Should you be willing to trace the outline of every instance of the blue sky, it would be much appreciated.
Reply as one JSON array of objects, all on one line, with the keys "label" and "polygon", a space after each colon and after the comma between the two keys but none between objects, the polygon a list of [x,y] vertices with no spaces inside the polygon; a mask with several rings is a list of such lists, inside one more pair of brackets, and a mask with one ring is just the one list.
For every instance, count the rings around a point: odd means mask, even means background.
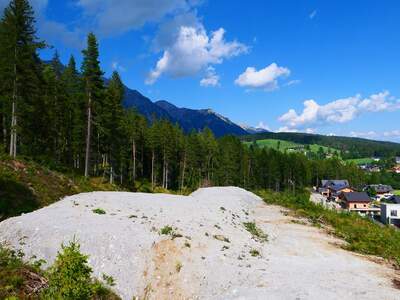
[{"label": "blue sky", "polygon": [[[38,20],[39,35],[60,52],[64,64],[72,53],[79,63],[87,32],[92,30],[99,38],[102,67],[108,76],[115,68],[119,71],[126,85],[139,91],[153,100],[165,99],[177,105],[192,108],[210,108],[236,122],[256,126],[263,126],[275,131],[299,131],[363,137],[400,142],[400,88],[399,83],[400,57],[399,17],[400,1],[299,1],[147,0],[84,0],[70,1],[32,0]],[[43,58],[51,58],[54,48],[41,52]],[[0,0],[0,8],[9,1]]]}]

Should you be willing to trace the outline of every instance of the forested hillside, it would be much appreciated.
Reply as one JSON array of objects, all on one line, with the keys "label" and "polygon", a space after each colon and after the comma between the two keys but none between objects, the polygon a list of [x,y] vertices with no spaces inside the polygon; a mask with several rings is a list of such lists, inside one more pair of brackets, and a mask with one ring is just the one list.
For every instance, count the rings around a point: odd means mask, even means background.
[{"label": "forested hillside", "polygon": [[242,137],[243,140],[252,142],[256,140],[273,139],[283,140],[305,145],[318,144],[323,146],[340,150],[344,159],[370,157],[374,156],[383,157],[391,157],[396,155],[400,155],[400,144],[391,142],[379,141],[350,137],[330,136],[314,134],[281,132],[282,133],[264,132],[266,133],[261,133]]},{"label": "forested hillside", "polygon": [[[381,178],[368,176],[353,165],[345,166],[338,160],[311,160],[300,154],[287,154],[251,146],[245,146],[237,137],[227,136],[217,139],[209,129],[186,134],[182,128],[166,119],[156,119],[150,124],[146,117],[123,107],[124,87],[118,72],[114,72],[110,80],[105,84],[99,60],[99,47],[95,34],[88,34],[86,49],[82,52],[83,64],[77,67],[73,56],[64,69],[56,51],[50,64],[41,62],[38,53],[45,45],[36,35],[33,11],[27,0],[11,1],[0,23],[0,149],[12,159],[27,157],[58,170],[72,174],[100,177],[105,181],[119,184],[134,190],[141,184],[148,184],[151,191],[156,187],[181,191],[207,185],[234,185],[248,188],[295,189],[317,184],[320,178],[347,178],[356,186],[373,181],[379,182]],[[297,135],[299,142],[329,143],[318,136]],[[338,143],[330,146],[345,147],[339,138]],[[282,139],[288,139],[286,134],[277,134]],[[383,144],[383,149],[394,146]],[[370,142],[377,147],[382,144]]]}]

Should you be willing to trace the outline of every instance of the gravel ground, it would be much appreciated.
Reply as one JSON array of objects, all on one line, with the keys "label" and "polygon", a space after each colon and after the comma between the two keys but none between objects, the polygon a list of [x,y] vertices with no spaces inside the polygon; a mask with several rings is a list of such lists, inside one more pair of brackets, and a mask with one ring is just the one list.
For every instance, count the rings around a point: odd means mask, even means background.
[{"label": "gravel ground", "polygon": [[[189,196],[112,192],[99,192],[80,194],[65,198],[54,204],[40,210],[0,222],[0,241],[25,252],[27,257],[43,258],[49,263],[53,262],[61,243],[66,243],[75,237],[81,244],[81,251],[90,255],[90,264],[99,279],[103,273],[113,276],[116,282],[115,291],[124,299],[130,299],[134,296],[149,299],[393,299],[399,299],[400,291],[392,287],[392,280],[396,275],[393,270],[366,257],[342,250],[338,245],[340,241],[319,230],[289,216],[280,207],[265,205],[257,196],[242,189],[233,187],[200,189]],[[268,235],[268,241],[263,242],[256,239],[244,228],[243,223],[253,221]],[[175,238],[160,234],[160,229],[168,224],[174,228]],[[106,214],[96,214],[92,210],[98,208],[105,210]],[[256,253],[256,249],[260,255],[252,256],[250,252]]]}]

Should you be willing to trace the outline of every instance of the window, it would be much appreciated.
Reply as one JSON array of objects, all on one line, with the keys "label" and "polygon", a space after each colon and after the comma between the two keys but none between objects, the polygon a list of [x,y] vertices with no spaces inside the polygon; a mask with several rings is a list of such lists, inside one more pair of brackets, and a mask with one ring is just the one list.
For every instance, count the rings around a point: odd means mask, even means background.
[{"label": "window", "polygon": [[357,208],[357,206],[358,205],[354,204],[354,208]]},{"label": "window", "polygon": [[364,207],[366,207],[366,204],[364,204]]},{"label": "window", "polygon": [[390,215],[396,217],[397,217],[397,210],[391,210],[391,211]]}]

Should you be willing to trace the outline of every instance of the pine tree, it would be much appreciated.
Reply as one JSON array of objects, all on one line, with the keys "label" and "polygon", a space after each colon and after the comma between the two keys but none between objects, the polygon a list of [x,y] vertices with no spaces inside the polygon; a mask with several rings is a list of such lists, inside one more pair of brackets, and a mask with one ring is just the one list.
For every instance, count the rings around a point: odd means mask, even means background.
[{"label": "pine tree", "polygon": [[21,117],[21,120],[27,121],[23,124],[19,124],[18,120],[23,110],[28,114],[34,112],[35,90],[38,84],[39,68],[39,60],[36,51],[45,45],[36,39],[36,31],[34,27],[35,22],[33,10],[27,0],[12,0],[4,11],[1,29],[1,51],[3,70],[2,79],[6,84],[10,84],[12,90],[8,97],[11,98],[10,129],[10,145],[9,150],[10,156],[15,158],[17,153],[18,132],[18,128],[24,126],[27,131],[31,131],[30,124],[32,117],[28,115],[26,119]]},{"label": "pine tree", "polygon": [[102,79],[103,73],[100,68],[98,44],[95,36],[93,33],[89,33],[87,40],[87,49],[83,50],[83,54],[84,58],[82,67],[83,79],[85,83],[85,89],[87,101],[87,117],[86,138],[85,161],[85,169],[84,173],[85,177],[89,177],[90,167],[91,142],[92,126],[92,120],[93,108],[101,99],[103,92],[103,81]]}]

